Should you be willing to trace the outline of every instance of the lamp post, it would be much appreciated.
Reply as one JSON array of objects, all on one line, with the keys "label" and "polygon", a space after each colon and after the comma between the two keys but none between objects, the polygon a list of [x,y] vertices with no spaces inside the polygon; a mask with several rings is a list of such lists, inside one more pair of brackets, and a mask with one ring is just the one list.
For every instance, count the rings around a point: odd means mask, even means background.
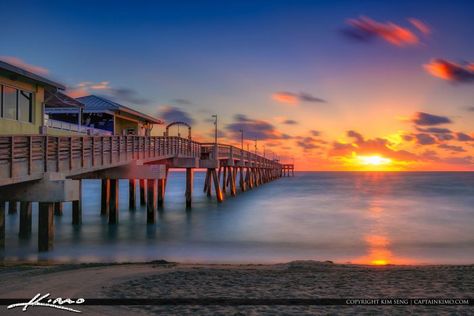
[{"label": "lamp post", "polygon": [[257,139],[255,139],[255,143],[254,148],[255,146],[254,150],[255,148],[255,155],[257,155]]},{"label": "lamp post", "polygon": [[243,129],[240,129],[241,137],[241,149],[243,152],[243,145],[244,137],[244,133]]},{"label": "lamp post", "polygon": [[215,158],[217,161],[218,151],[218,132],[217,128],[218,118],[217,114],[212,115],[213,119],[214,117],[215,134],[214,147],[214,152]]}]

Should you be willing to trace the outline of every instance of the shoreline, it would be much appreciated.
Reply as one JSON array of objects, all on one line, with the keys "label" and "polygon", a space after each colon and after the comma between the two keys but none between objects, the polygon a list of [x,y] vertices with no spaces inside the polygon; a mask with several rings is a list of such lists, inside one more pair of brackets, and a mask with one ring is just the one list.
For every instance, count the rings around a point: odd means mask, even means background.
[{"label": "shoreline", "polygon": [[0,261],[0,268],[13,268],[21,266],[42,267],[53,267],[68,266],[80,268],[91,267],[102,267],[128,265],[171,265],[204,267],[223,266],[233,267],[246,266],[274,266],[297,263],[303,263],[323,265],[324,264],[338,266],[342,266],[366,268],[372,268],[395,267],[399,268],[404,267],[410,268],[447,267],[474,266],[474,263],[458,264],[443,263],[437,264],[430,263],[410,264],[372,264],[350,263],[351,262],[344,263],[334,262],[330,260],[319,261],[315,260],[294,260],[283,262],[268,263],[252,262],[233,263],[217,262],[188,262],[170,261],[163,259],[156,259],[158,260],[144,261],[129,261],[107,262],[67,262],[51,260],[25,261],[10,261],[8,260]]},{"label": "shoreline", "polygon": [[[396,265],[374,266],[311,261],[294,261],[276,264],[201,264],[179,263],[156,260],[145,263],[127,263],[97,264],[93,263],[34,265],[3,265],[0,269],[0,298],[30,298],[39,293],[51,293],[51,297],[72,297],[129,299],[146,298],[186,298],[209,299],[222,297],[232,299],[262,299],[361,298],[472,298],[474,294],[474,265]],[[160,313],[169,315],[248,314],[252,315],[263,314],[274,315],[303,314],[312,315],[316,314],[361,312],[383,314],[392,314],[394,310],[401,313],[416,310],[417,314],[448,313],[452,312],[463,313],[471,306],[276,306],[211,306],[207,305],[157,306],[153,305],[137,306],[85,306],[80,307],[86,315],[126,315],[130,314],[149,315]],[[48,309],[35,309],[35,315],[56,315],[56,311]],[[22,311],[8,311],[4,315],[16,315]]]}]

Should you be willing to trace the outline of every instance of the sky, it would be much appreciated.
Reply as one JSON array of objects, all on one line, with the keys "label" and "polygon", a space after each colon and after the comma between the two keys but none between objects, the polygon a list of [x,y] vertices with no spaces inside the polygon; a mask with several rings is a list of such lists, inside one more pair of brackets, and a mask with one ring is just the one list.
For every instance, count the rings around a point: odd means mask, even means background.
[{"label": "sky", "polygon": [[[240,130],[244,129],[245,147],[255,151],[255,139],[258,152],[285,162],[295,162],[297,170],[474,170],[474,22],[474,1],[464,1],[271,1],[18,1],[2,7],[2,39],[0,43],[0,59],[22,66],[66,85],[68,94],[74,97],[91,94],[101,95],[168,121],[183,120],[193,125],[193,138],[211,142],[213,135],[212,113],[218,115],[219,142],[240,145]],[[157,125],[152,132],[160,136],[165,128]]]}]

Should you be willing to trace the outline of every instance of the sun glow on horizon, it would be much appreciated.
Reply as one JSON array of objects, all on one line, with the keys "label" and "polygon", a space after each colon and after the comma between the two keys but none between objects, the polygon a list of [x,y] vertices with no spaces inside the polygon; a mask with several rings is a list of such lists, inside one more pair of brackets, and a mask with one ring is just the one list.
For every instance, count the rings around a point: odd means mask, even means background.
[{"label": "sun glow on horizon", "polygon": [[357,162],[362,165],[369,166],[380,166],[389,165],[392,163],[392,159],[380,156],[381,155],[372,155],[370,156],[357,156]]}]

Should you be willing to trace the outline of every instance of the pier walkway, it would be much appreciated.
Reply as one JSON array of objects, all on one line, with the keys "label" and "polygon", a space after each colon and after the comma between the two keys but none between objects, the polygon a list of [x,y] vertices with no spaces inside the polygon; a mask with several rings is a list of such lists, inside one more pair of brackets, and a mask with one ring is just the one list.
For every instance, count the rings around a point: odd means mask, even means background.
[{"label": "pier walkway", "polygon": [[227,190],[232,196],[281,177],[293,175],[294,165],[283,164],[246,150],[229,145],[210,143],[200,143],[187,138],[172,136],[81,136],[13,135],[0,137],[0,249],[5,248],[5,211],[8,203],[8,213],[15,214],[20,204],[20,238],[28,238],[31,233],[31,202],[39,202],[38,247],[39,251],[46,251],[52,248],[54,232],[54,215],[62,216],[62,202],[72,202],[72,223],[79,226],[82,222],[81,179],[102,179],[101,200],[101,214],[108,217],[109,224],[117,224],[119,220],[118,203],[118,179],[129,179],[129,206],[131,210],[135,209],[137,203],[135,194],[138,181],[140,187],[139,201],[141,205],[146,205],[148,223],[156,223],[156,211],[164,204],[167,175],[170,168],[186,168],[186,207],[190,208],[192,204],[193,176],[194,169],[206,169],[206,176],[204,190],[210,198],[214,193],[218,202],[222,202]]}]

